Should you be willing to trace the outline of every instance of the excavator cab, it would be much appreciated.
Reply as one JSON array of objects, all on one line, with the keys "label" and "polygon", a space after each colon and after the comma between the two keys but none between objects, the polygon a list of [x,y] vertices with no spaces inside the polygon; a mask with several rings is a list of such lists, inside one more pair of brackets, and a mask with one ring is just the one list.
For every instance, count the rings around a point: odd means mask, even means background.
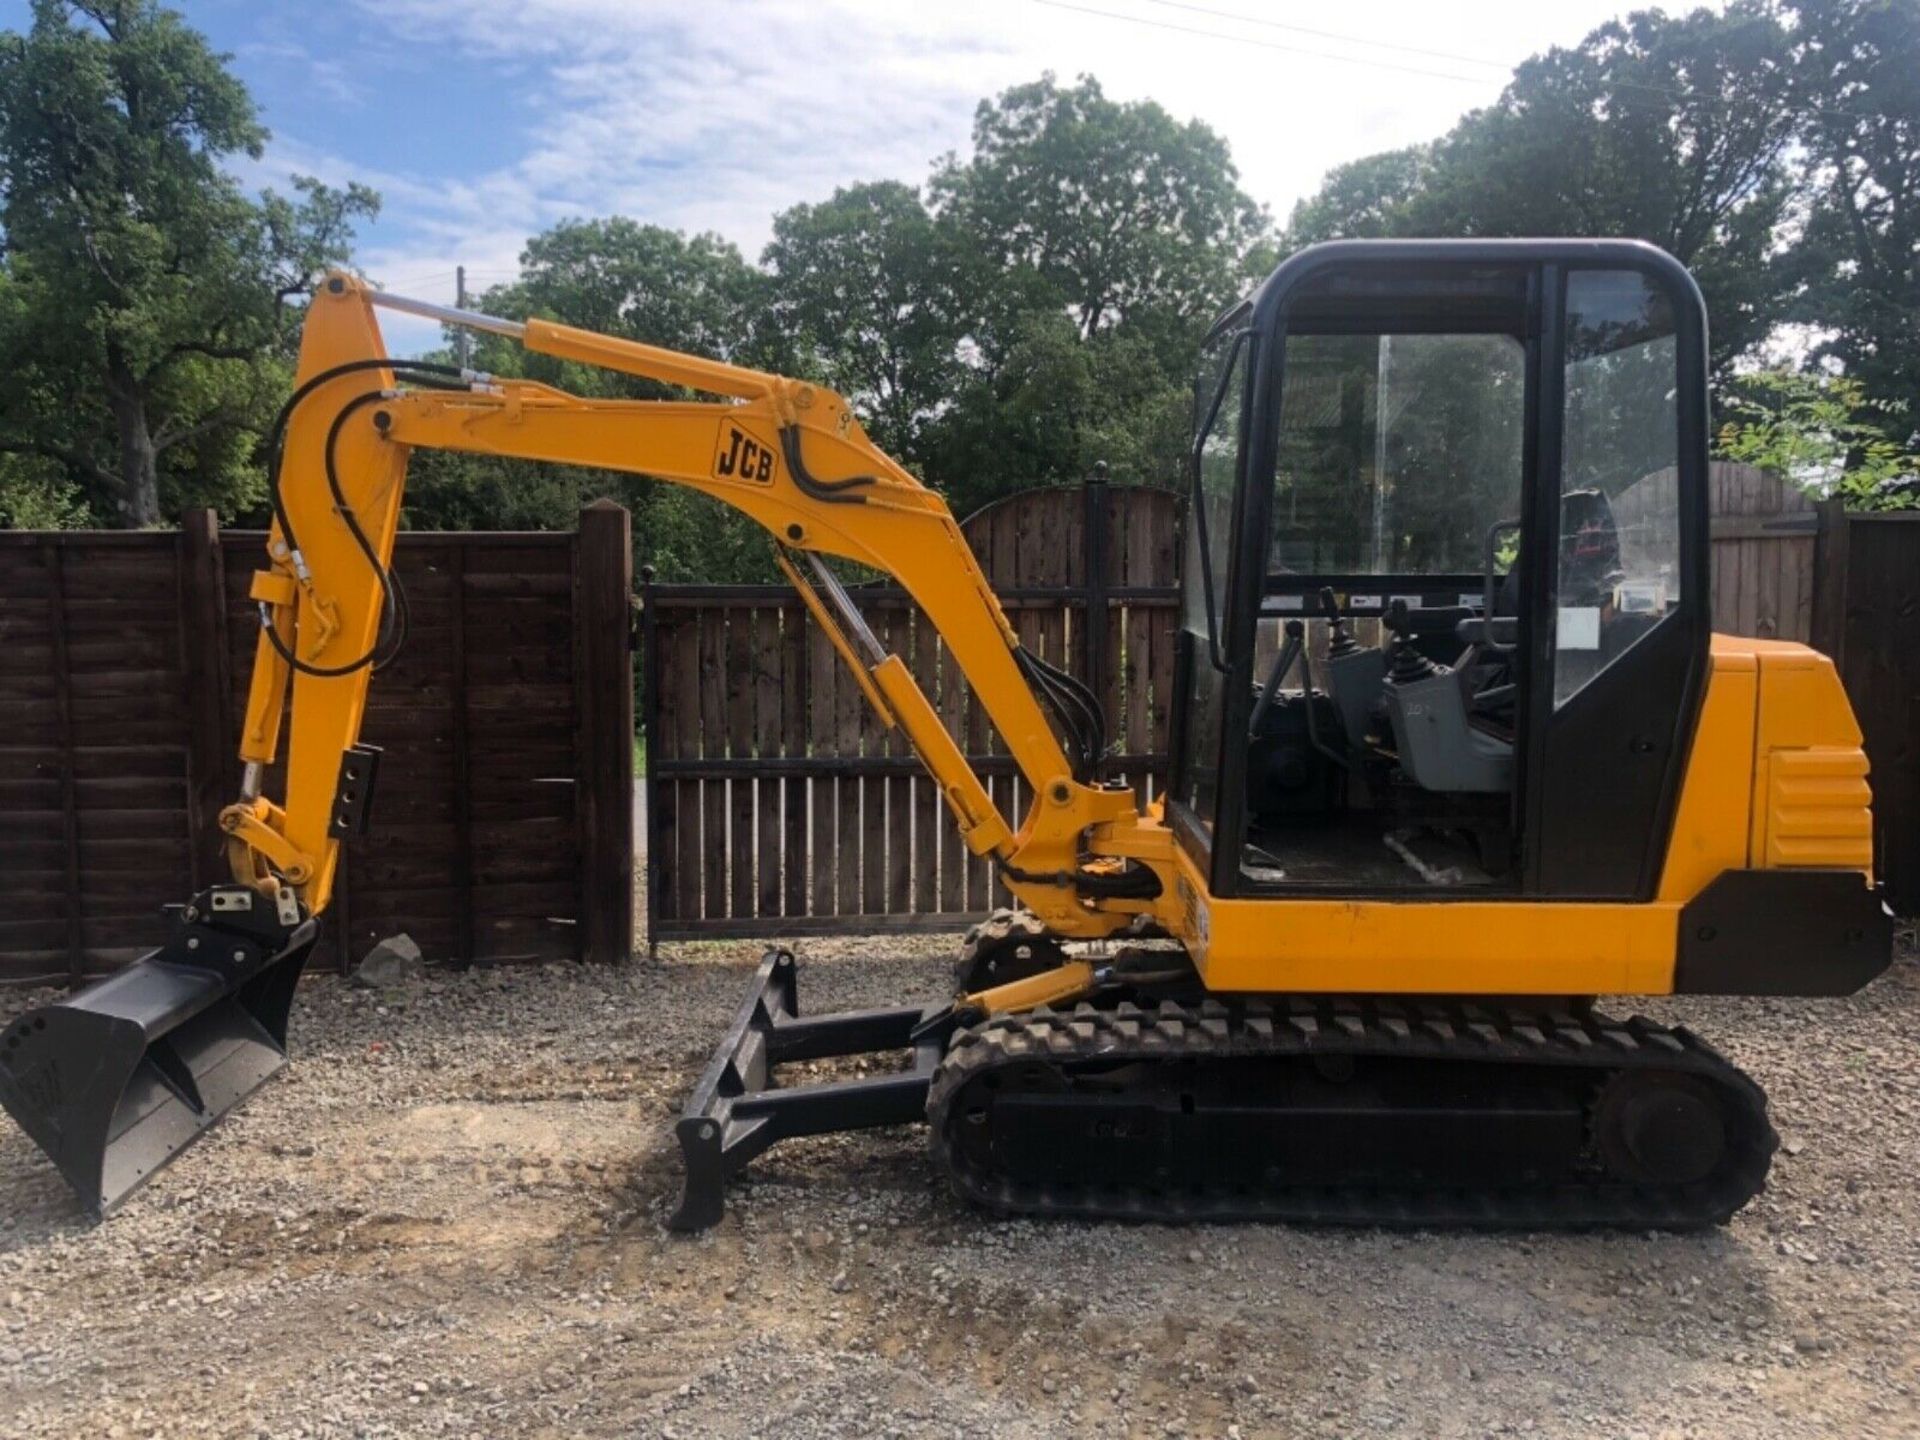
[{"label": "excavator cab", "polygon": [[1700,294],[1682,267],[1651,247],[1606,242],[1334,245],[1302,253],[1213,327],[1197,379],[1167,821],[1218,897],[1323,895],[1648,898],[1658,877],[1708,658],[1705,320]]}]

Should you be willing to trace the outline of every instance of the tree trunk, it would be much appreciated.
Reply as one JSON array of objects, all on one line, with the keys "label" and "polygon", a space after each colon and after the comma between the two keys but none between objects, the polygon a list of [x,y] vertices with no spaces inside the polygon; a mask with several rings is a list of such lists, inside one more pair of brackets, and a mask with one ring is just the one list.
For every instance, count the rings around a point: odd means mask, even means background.
[{"label": "tree trunk", "polygon": [[118,523],[123,530],[156,527],[161,521],[157,484],[157,453],[148,422],[145,394],[130,370],[117,364],[110,367],[107,386],[109,403],[115,418],[120,444],[119,490],[117,497]]}]

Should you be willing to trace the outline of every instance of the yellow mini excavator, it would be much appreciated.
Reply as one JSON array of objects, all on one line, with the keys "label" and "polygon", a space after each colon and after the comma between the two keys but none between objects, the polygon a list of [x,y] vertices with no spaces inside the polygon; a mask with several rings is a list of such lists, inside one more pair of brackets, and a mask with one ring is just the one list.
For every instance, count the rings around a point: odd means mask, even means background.
[{"label": "yellow mini excavator", "polygon": [[[1849,994],[1890,962],[1892,925],[1874,881],[1866,757],[1834,667],[1805,646],[1710,633],[1705,314],[1698,289],[1671,257],[1636,242],[1338,242],[1297,253],[1212,328],[1198,361],[1168,784],[1155,802],[1101,778],[1102,708],[1081,681],[1023,649],[945,503],[871,444],[844,399],[816,385],[545,322],[516,322],[404,300],[336,275],[311,303],[294,391],[272,434],[273,527],[252,590],[261,625],[242,737],[242,792],[222,816],[234,877],[183,904],[168,942],[129,968],[0,1030],[0,1100],[96,1212],[111,1207],[284,1064],[288,1009],[340,856],[365,824],[380,757],[358,737],[371,671],[403,641],[405,608],[388,568],[410,451],[428,447],[639,472],[704,492],[766,527],[780,565],[886,725],[902,730],[948,803],[959,834],[1020,902],[969,936],[951,1003],[803,1017],[790,952],[770,951],[677,1124],[686,1177],[673,1225],[697,1229],[721,1218],[725,1180],[777,1139],[919,1121],[958,1193],[1001,1214],[1493,1226],[1684,1226],[1724,1221],[1761,1187],[1776,1143],[1756,1084],[1686,1031],[1602,1015],[1592,1000],[1608,994]],[[1028,813],[1003,816],[899,658],[878,642],[828,558],[889,573],[925,612],[1031,788]],[[538,383],[387,357],[375,318],[380,306],[514,337],[529,350],[651,378],[707,399],[593,401]],[[780,1085],[782,1063],[885,1052],[900,1062],[856,1080]],[[264,793],[286,731],[285,793]]]}]

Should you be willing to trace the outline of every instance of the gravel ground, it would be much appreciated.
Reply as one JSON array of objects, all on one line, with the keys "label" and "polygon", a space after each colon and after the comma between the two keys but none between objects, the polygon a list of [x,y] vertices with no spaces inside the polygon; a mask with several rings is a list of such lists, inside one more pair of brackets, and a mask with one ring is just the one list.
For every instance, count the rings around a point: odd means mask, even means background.
[{"label": "gravel ground", "polygon": [[[377,995],[318,978],[301,994],[292,1068],[99,1228],[83,1224],[60,1180],[13,1127],[0,1128],[0,1431],[13,1436],[869,1436],[1234,1435],[1905,1436],[1920,1434],[1920,971],[1908,937],[1897,969],[1860,996],[1837,1002],[1701,1002],[1646,1007],[1708,1034],[1767,1087],[1785,1144],[1768,1191],[1724,1230],[1690,1235],[1517,1236],[999,1223],[966,1210],[937,1187],[913,1130],[828,1138],[775,1148],[733,1190],[724,1224],[693,1239],[662,1230],[677,1176],[669,1121],[748,979],[751,947],[685,947],[657,964],[430,976]],[[812,944],[803,951],[802,1002],[808,1009],[878,1004],[938,994],[947,941]]]}]

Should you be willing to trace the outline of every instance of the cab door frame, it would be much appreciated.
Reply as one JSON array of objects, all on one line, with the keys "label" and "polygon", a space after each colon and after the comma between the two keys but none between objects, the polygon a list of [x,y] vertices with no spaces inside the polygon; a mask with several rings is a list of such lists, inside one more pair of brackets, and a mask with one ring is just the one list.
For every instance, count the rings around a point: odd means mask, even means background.
[{"label": "cab door frame", "polygon": [[[1710,664],[1707,366],[1705,304],[1691,275],[1664,251],[1638,242],[1611,241],[1557,246],[1541,256],[1542,327],[1540,393],[1531,541],[1539,563],[1526,569],[1526,611],[1541,620],[1527,637],[1530,721],[1524,733],[1524,891],[1560,899],[1651,899],[1657,888]],[[1565,443],[1568,277],[1582,271],[1633,271],[1657,285],[1669,302],[1675,337],[1675,483],[1681,599],[1672,611],[1563,703],[1555,704],[1554,677]]]}]

